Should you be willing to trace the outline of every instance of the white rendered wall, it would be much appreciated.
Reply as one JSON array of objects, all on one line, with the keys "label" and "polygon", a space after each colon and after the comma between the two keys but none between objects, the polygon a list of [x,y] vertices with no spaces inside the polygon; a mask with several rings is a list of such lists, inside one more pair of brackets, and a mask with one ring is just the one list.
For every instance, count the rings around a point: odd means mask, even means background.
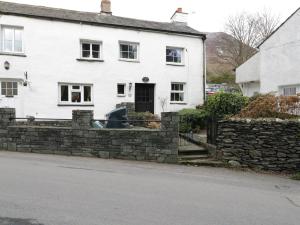
[{"label": "white rendered wall", "polygon": [[249,97],[251,97],[260,92],[260,83],[258,82],[249,82],[245,83],[241,83],[239,84],[242,90],[243,95]]},{"label": "white rendered wall", "polygon": [[261,92],[265,93],[278,91],[280,86],[291,85],[300,83],[300,9],[294,16],[293,16],[275,33],[260,47],[261,57]]},{"label": "white rendered wall", "polygon": [[[103,118],[106,113],[114,109],[116,104],[122,102],[134,102],[134,86],[129,97],[128,90],[129,83],[142,83],[142,77],[150,77],[150,83],[155,83],[155,113],[160,114],[161,110],[159,98],[167,98],[168,102],[165,111],[175,111],[185,108],[191,108],[203,103],[203,41],[199,38],[176,35],[119,29],[62,22],[42,20],[21,17],[2,15],[0,19],[0,24],[20,26],[24,27],[24,45],[26,57],[21,57],[0,55],[0,78],[24,78],[24,72],[28,72],[29,86],[20,88],[22,103],[17,106],[17,116],[27,116],[65,118],[71,118],[72,109],[91,109],[95,111],[95,117]],[[94,97],[94,107],[68,106],[58,106],[58,82],[77,83],[94,83],[93,91]],[[104,62],[80,62],[76,60],[80,55],[80,39],[98,40],[103,42],[103,56]],[[140,63],[119,61],[119,40],[140,43]],[[167,46],[183,47],[186,49],[185,56],[185,66],[176,66],[166,65],[165,52]],[[170,96],[171,82],[186,82],[186,104],[170,104]],[[117,97],[117,83],[127,83],[127,97]],[[2,65],[6,61],[10,61],[11,68],[8,72]]]},{"label": "white rendered wall", "polygon": [[259,52],[253,56],[247,61],[236,69],[236,82],[240,84],[241,83],[256,81],[259,81],[260,79],[260,54]]}]

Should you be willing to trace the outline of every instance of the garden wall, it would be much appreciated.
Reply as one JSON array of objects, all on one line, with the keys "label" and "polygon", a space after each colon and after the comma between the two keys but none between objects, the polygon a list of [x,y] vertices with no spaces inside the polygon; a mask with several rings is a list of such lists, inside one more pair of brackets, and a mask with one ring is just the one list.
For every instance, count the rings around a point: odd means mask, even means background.
[{"label": "garden wall", "polygon": [[243,165],[271,171],[284,171],[289,172],[300,171],[300,121],[296,121],[286,120],[282,121],[276,120],[259,120],[231,119],[218,122],[218,127],[217,150],[224,160],[229,161],[237,161]]},{"label": "garden wall", "polygon": [[2,150],[40,153],[96,157],[153,161],[171,163],[177,162],[178,148],[178,123],[179,121],[177,113],[162,113],[161,118],[161,129],[152,130],[150,129],[96,129],[90,128],[90,123],[93,118],[93,111],[73,111],[72,126],[67,127],[51,126],[36,126],[29,124],[18,125],[14,120],[10,121],[9,118],[15,118],[15,113],[14,109],[0,109],[0,146]]}]

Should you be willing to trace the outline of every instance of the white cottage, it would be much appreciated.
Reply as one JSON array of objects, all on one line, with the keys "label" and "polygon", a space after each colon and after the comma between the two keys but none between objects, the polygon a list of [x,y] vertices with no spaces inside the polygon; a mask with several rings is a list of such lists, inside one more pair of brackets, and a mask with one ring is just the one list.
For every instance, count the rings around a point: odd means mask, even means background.
[{"label": "white cottage", "polygon": [[274,31],[272,35],[259,46],[259,52],[239,67],[236,69],[236,81],[240,86],[245,96],[252,96],[256,93],[275,93],[279,95],[287,95],[285,96],[300,94],[300,8],[298,8],[289,18]]},{"label": "white cottage", "polygon": [[116,104],[123,102],[135,103],[136,111],[148,111],[158,114],[162,111],[176,111],[186,107],[190,108],[203,103],[205,82],[205,34],[190,28],[187,24],[187,15],[179,8],[172,17],[170,22],[163,23],[112,16],[109,0],[101,0],[101,12],[97,13],[84,12],[4,2],[0,2],[0,76],[1,88],[0,107],[15,107],[18,117],[36,116],[34,117],[70,118],[73,109],[81,109],[94,110],[96,118],[103,118],[106,113],[114,109]]}]

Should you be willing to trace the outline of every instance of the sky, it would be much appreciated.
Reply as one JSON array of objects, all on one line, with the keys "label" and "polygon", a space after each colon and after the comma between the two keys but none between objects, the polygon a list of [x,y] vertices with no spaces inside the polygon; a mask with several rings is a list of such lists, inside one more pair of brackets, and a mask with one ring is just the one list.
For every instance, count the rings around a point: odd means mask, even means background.
[{"label": "sky", "polygon": [[[185,12],[189,13],[189,25],[198,30],[204,32],[211,32],[224,31],[224,26],[229,16],[244,12],[257,12],[266,9],[279,16],[281,21],[282,22],[300,6],[300,0],[287,0],[283,1],[277,0],[198,0],[111,0],[112,4],[112,9],[113,15],[156,21],[169,22],[172,15],[178,7],[182,7]],[[83,11],[98,12],[100,11],[100,4],[101,0],[2,0],[5,1],[39,5],[77,10]]]}]

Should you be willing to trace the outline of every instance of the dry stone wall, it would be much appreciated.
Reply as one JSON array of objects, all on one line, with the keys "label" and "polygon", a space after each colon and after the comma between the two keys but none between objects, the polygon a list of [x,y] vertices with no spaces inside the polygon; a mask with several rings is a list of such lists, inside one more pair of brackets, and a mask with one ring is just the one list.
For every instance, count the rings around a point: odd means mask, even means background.
[{"label": "dry stone wall", "polygon": [[289,172],[300,171],[300,121],[296,120],[286,120],[284,121],[268,119],[262,120],[244,120],[233,119],[231,120],[223,120],[218,123],[218,127],[217,150],[224,160],[229,161],[236,161],[243,165],[273,171],[284,171]]}]

